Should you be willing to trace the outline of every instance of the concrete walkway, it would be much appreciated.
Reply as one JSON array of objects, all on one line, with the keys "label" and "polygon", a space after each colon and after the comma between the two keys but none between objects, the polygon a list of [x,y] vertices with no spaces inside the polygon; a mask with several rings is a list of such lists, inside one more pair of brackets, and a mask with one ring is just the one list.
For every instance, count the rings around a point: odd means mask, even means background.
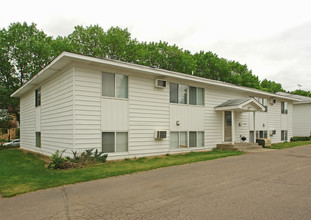
[{"label": "concrete walkway", "polygon": [[0,199],[0,219],[8,220],[13,219],[143,219],[288,219],[311,219],[311,146],[306,146],[287,149],[270,151],[266,150],[260,152],[210,161],[159,169],[135,174],[87,182],[30,193],[7,199]]}]

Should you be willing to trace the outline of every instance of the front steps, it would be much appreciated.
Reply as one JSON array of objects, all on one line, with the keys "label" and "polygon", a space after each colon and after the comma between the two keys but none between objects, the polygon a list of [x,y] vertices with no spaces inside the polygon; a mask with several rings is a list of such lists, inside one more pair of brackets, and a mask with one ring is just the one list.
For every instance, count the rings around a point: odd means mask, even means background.
[{"label": "front steps", "polygon": [[247,151],[258,150],[263,148],[256,143],[244,142],[235,142],[234,144],[230,143],[225,143],[217,144],[216,148],[218,149],[225,150],[232,150]]}]

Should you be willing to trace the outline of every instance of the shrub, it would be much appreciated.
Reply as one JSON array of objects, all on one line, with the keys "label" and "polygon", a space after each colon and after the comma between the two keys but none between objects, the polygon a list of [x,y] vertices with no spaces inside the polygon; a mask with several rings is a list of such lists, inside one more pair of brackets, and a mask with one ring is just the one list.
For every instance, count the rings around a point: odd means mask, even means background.
[{"label": "shrub", "polygon": [[92,164],[100,162],[102,163],[107,161],[106,160],[108,155],[98,151],[97,148],[93,155],[92,151],[95,149],[93,147],[92,149],[88,149],[83,152],[80,154],[77,153],[77,151],[72,151],[73,155],[73,157],[63,157],[63,152],[64,154],[65,150],[60,152],[58,150],[50,157],[51,161],[51,162],[48,166],[48,168],[55,169],[65,169],[79,167],[83,167]]},{"label": "shrub", "polygon": [[61,151],[61,152],[58,150],[50,157],[51,161],[48,166],[48,168],[55,169],[67,169],[72,167],[73,165],[69,159],[63,157],[63,154],[66,150]]},{"label": "shrub", "polygon": [[301,141],[307,141],[311,140],[309,136],[306,136],[302,137],[293,137],[289,140],[292,142]]}]

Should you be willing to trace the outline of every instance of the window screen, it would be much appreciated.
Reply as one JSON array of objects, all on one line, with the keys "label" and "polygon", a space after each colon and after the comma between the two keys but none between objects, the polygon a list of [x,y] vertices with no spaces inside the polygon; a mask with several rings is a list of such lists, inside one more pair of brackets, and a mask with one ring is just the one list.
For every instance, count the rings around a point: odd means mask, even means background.
[{"label": "window screen", "polygon": [[170,132],[170,147],[171,149],[175,149],[179,148],[179,133],[177,132]]},{"label": "window screen", "polygon": [[187,132],[180,132],[180,147],[184,148],[188,147],[187,138]]},{"label": "window screen", "polygon": [[197,105],[204,105],[204,89],[202,88],[197,88]]},{"label": "window screen", "polygon": [[170,86],[170,103],[178,103],[178,84],[171,83]]},{"label": "window screen", "polygon": [[197,143],[198,141],[197,146],[200,147],[204,147],[204,132],[197,132]]},{"label": "window screen", "polygon": [[102,94],[103,96],[114,97],[115,95],[115,74],[109,73],[102,73]]},{"label": "window screen", "polygon": [[128,98],[128,76],[124,75],[120,75],[116,74],[115,77],[115,79],[116,83],[115,81],[116,93],[116,97],[121,98]]},{"label": "window screen", "polygon": [[126,132],[117,132],[116,135],[116,152],[127,152],[128,150],[128,133]]},{"label": "window screen", "polygon": [[187,86],[185,85],[178,85],[179,89],[178,87],[178,103],[183,104],[187,104]]}]

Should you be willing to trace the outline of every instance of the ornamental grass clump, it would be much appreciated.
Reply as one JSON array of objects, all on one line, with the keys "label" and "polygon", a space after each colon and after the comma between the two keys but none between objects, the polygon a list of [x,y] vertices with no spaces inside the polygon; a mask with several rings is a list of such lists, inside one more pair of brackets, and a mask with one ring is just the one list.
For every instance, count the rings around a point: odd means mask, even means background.
[{"label": "ornamental grass clump", "polygon": [[100,163],[105,163],[108,155],[103,153],[104,152],[100,152],[96,149],[94,153],[93,152],[94,148],[91,149],[88,149],[83,152],[79,155],[77,151],[72,151],[73,155],[73,157],[64,157],[63,154],[64,154],[66,150],[61,151],[57,150],[50,158],[51,162],[48,164],[48,168],[53,169],[67,169],[81,167],[85,167],[91,164]]}]

